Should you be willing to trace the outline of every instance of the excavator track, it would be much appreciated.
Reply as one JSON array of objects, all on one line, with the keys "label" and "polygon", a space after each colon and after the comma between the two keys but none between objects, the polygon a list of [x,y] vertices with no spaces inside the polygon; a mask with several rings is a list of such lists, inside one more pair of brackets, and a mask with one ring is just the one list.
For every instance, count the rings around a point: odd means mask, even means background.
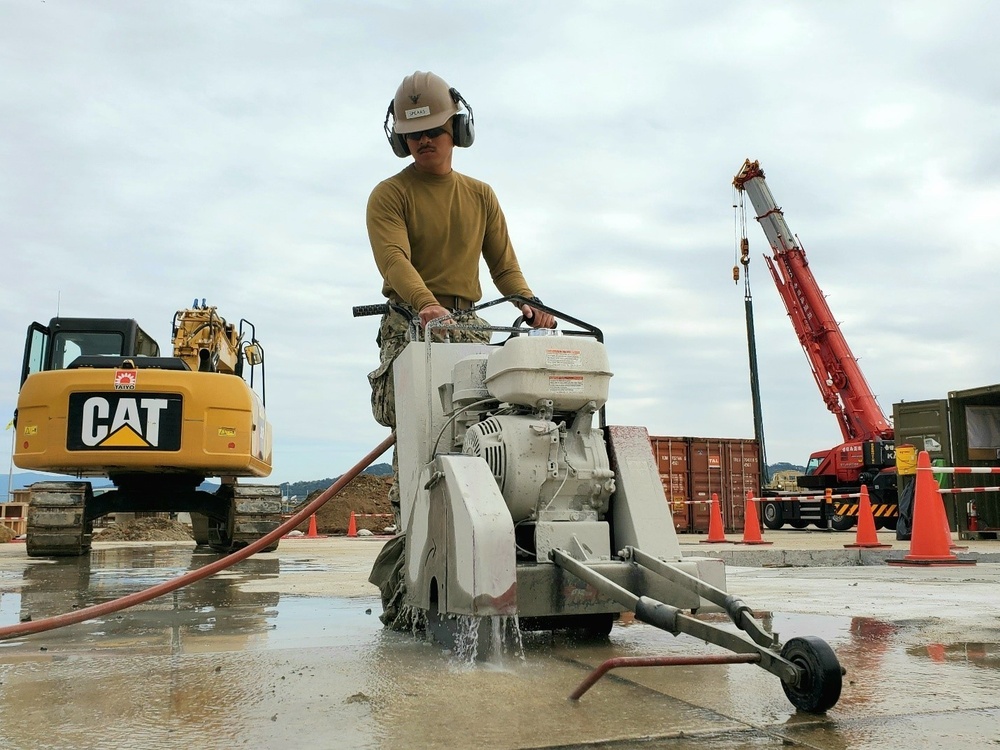
[{"label": "excavator track", "polygon": [[[208,518],[208,544],[215,551],[225,553],[233,552],[268,534],[280,525],[282,505],[280,488],[276,486],[246,485],[223,485],[218,493],[227,500],[225,519]],[[275,542],[261,551],[265,552],[277,549],[279,542]]]},{"label": "excavator track", "polygon": [[81,556],[90,552],[94,523],[86,521],[87,506],[93,498],[90,482],[38,482],[31,485],[27,522],[26,552],[30,557],[55,556]]}]

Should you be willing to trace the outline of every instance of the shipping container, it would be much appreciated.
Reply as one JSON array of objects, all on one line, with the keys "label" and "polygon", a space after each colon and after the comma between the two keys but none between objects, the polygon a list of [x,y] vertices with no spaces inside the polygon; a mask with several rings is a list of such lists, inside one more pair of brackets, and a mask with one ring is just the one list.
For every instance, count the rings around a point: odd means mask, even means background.
[{"label": "shipping container", "polygon": [[[897,403],[892,406],[897,445],[912,444],[919,451],[927,451],[932,462],[945,466],[1000,466],[1000,384],[971,389],[950,391],[947,399]],[[944,502],[951,527],[965,536],[970,536],[969,528],[971,512],[974,506],[979,537],[994,538],[1000,529],[1000,492],[944,494]],[[943,488],[1000,487],[1000,476],[988,474],[943,474],[938,477]]]},{"label": "shipping container", "polygon": [[[952,454],[955,466],[1000,466],[1000,384],[977,388],[950,392],[948,397],[950,413]],[[981,536],[995,539],[1000,531],[1000,492],[966,493],[953,496],[956,500],[956,514],[959,531],[968,533],[969,515],[973,502],[976,510],[978,530],[985,532]],[[955,487],[1000,486],[1000,476],[989,474],[952,475]]]},{"label": "shipping container", "polygon": [[746,493],[751,490],[757,497],[760,493],[760,468],[758,443],[753,439],[650,436],[650,440],[667,500],[671,506],[675,529],[679,533],[707,533],[710,519],[712,493],[718,494],[724,528],[731,532],[742,532],[743,526]]},{"label": "shipping container", "polygon": [[680,533],[686,533],[690,525],[689,484],[688,457],[688,444],[684,438],[656,437],[651,436],[650,440],[667,501],[671,508],[675,530]]}]

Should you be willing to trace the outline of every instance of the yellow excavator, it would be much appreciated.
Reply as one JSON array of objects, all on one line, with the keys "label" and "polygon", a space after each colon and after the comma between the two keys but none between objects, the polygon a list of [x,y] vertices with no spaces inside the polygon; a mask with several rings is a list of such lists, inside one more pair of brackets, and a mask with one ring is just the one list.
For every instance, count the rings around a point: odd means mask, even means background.
[{"label": "yellow excavator", "polygon": [[[114,512],[190,512],[197,542],[228,553],[267,534],[280,524],[282,505],[279,487],[238,483],[238,478],[267,477],[271,470],[272,439],[264,408],[264,353],[252,324],[241,319],[238,328],[219,316],[215,307],[196,302],[175,314],[172,326],[173,356],[161,356],[158,344],[132,319],[52,318],[47,326],[34,322],[28,328],[15,421],[16,434],[13,460],[16,467],[84,478],[107,477],[115,488],[95,493],[90,481],[44,481],[31,484],[26,546],[29,556],[80,556],[90,551],[94,520]],[[214,493],[200,488],[206,479],[218,477],[221,485]]]}]

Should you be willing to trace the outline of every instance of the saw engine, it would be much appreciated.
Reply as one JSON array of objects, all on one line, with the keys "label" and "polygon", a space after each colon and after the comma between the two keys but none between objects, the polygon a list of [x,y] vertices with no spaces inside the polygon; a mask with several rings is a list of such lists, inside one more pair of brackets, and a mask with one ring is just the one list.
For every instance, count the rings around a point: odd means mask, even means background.
[{"label": "saw engine", "polygon": [[[607,400],[610,373],[605,349],[598,341],[583,339],[564,346],[557,336],[532,335],[514,339],[487,356],[475,356],[458,361],[453,370],[452,410],[463,410],[465,417],[456,423],[455,443],[465,455],[480,456],[487,464],[510,512],[521,554],[532,552],[538,560],[546,559],[551,546],[544,542],[557,522],[581,522],[592,543],[584,546],[588,557],[609,558],[608,533],[604,520],[615,485],[602,430],[594,426],[595,416]],[[494,407],[487,412],[474,408],[476,403]]]}]

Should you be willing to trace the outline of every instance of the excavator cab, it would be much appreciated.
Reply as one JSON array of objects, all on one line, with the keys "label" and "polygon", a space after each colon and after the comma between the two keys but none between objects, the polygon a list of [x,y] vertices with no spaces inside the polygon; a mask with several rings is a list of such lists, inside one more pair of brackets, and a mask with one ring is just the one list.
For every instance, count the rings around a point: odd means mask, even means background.
[{"label": "excavator cab", "polygon": [[31,323],[27,332],[20,384],[23,385],[28,376],[36,372],[68,369],[81,357],[118,357],[133,356],[158,357],[160,353],[158,344],[132,319],[58,318],[51,319],[47,327],[37,322]]}]

